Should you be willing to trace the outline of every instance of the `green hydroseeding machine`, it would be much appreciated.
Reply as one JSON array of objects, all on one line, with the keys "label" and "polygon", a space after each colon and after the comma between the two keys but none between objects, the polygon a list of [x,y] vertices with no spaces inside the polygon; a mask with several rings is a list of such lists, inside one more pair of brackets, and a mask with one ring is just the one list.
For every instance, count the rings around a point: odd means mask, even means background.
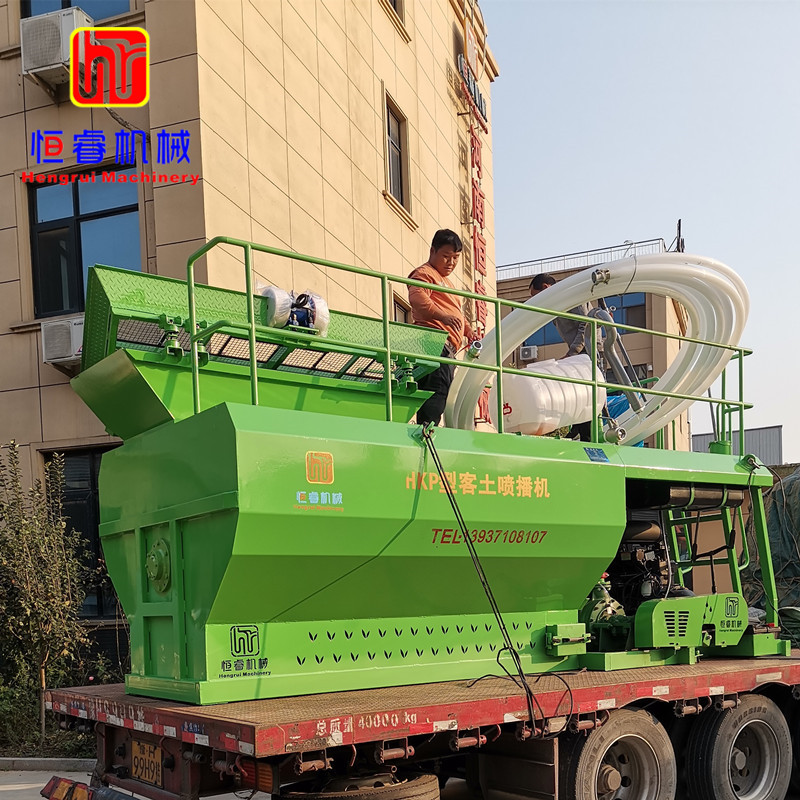
[{"label": "green hydroseeding machine", "polygon": [[[231,239],[216,239],[190,259],[189,283],[107,267],[90,269],[82,371],[71,384],[123,446],[104,454],[100,475],[101,541],[109,572],[130,625],[132,664],[126,683],[128,693],[202,704],[473,678],[519,663],[526,673],[695,663],[702,656],[788,654],[788,643],[777,638],[775,595],[761,493],[772,477],[755,458],[656,449],[441,428],[428,437],[410,420],[428,395],[416,383],[439,362],[445,333],[389,321],[390,277]],[[332,311],[327,336],[299,326],[271,327],[266,298],[252,293],[250,260],[255,250],[372,276],[382,284],[383,320]],[[248,290],[243,293],[193,284],[193,264],[220,241],[244,247]],[[751,623],[738,576],[749,556],[743,525],[745,508],[752,521],[768,599],[766,624]],[[700,563],[729,575],[733,591],[697,597],[684,588],[685,576]],[[691,531],[699,520],[721,522],[725,543],[713,552],[699,553]]]}]

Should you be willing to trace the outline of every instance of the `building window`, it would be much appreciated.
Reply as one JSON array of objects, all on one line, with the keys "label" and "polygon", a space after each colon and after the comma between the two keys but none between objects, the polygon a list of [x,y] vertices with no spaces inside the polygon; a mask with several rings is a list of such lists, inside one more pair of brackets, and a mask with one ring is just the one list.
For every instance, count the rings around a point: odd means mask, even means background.
[{"label": "building window", "polygon": [[549,323],[529,337],[523,342],[524,346],[543,346],[564,343],[556,328],[554,322]]},{"label": "building window", "polygon": [[[31,188],[31,221],[35,316],[43,317],[83,311],[88,268],[95,263],[141,271],[141,257],[137,184],[93,181],[38,185]],[[131,175],[135,169],[117,170],[117,175]]]},{"label": "building window", "polygon": [[[613,317],[614,322],[641,328],[646,328],[645,293],[631,293],[604,298],[606,304]],[[553,322],[549,322],[546,326],[535,333],[524,342],[525,346],[535,345],[540,346],[558,344],[563,342]],[[631,332],[619,329],[619,333],[623,335]]]},{"label": "building window", "polygon": [[405,144],[405,134],[406,120],[399,111],[391,102],[387,101],[386,111],[387,115],[387,149],[388,171],[388,192],[403,206],[408,208],[406,183],[407,177],[407,154]]},{"label": "building window", "polygon": [[[604,299],[613,316],[615,322],[641,328],[646,328],[646,318],[645,293],[638,292],[622,295],[612,296]],[[619,330],[620,334],[627,334],[631,331]]]},{"label": "building window", "polygon": [[[99,534],[98,478],[101,454],[109,448],[68,451],[64,452],[64,516],[68,518],[68,525],[80,532],[85,542],[85,564],[92,574],[97,575],[102,555]],[[115,617],[116,612],[116,598],[108,580],[102,582],[91,578],[80,616],[90,619]]]},{"label": "building window", "polygon": [[393,25],[402,38],[406,43],[410,42],[411,37],[404,24],[405,16],[405,0],[378,0]]},{"label": "building window", "polygon": [[80,8],[94,20],[103,19],[125,13],[130,12],[130,0],[21,0],[21,17],[26,18],[76,6]]},{"label": "building window", "polygon": [[412,322],[411,315],[410,306],[396,295],[394,297],[394,309],[393,314],[395,322],[406,323],[410,324]]}]

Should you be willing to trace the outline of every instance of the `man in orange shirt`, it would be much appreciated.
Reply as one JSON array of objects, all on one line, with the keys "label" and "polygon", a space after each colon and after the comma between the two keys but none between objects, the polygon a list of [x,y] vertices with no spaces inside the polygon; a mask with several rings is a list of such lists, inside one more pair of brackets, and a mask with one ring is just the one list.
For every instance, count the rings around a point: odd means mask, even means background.
[{"label": "man in orange shirt", "polygon": [[[464,337],[472,338],[472,331],[464,317],[460,296],[425,288],[410,286],[408,290],[414,324],[438,329],[448,332],[448,337],[441,355],[453,359],[462,347]],[[458,264],[463,246],[460,238],[453,230],[443,229],[436,232],[432,241],[428,261],[413,271],[409,278],[448,288],[456,288],[448,278]],[[437,369],[420,380],[418,388],[434,392],[417,413],[417,424],[438,423],[444,410],[454,371],[453,365],[441,364]]]}]

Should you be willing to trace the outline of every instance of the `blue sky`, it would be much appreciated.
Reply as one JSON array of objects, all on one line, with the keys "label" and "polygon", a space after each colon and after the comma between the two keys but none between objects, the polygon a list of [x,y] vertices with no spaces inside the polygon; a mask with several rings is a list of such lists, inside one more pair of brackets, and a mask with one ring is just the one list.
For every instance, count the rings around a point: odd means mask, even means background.
[{"label": "blue sky", "polygon": [[[756,351],[745,363],[745,398],[756,406],[746,417],[746,427],[783,425],[784,461],[800,462],[798,323],[800,316],[800,242],[795,236],[800,215],[800,106],[797,87],[800,76],[800,3],[793,0],[480,0],[492,49],[501,71],[491,91],[496,249],[498,265],[658,236],[671,243],[680,217],[687,251],[719,259],[738,271],[750,288],[752,308],[742,344]],[[710,431],[707,408],[694,407],[694,432]]]}]

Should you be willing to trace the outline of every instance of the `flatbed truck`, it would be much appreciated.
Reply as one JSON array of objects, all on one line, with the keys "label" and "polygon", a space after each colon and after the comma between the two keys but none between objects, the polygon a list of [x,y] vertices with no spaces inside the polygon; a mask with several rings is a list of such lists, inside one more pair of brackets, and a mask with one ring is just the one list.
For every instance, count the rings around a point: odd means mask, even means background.
[{"label": "flatbed truck", "polygon": [[[529,725],[525,695],[507,679],[490,676],[478,681],[462,681],[201,706],[125,695],[122,685],[101,685],[49,691],[46,706],[68,727],[96,734],[98,759],[92,784],[159,800],[187,800],[245,788],[273,794],[313,792],[321,776],[362,774],[374,782],[375,775],[435,775],[441,785],[450,776],[466,777],[470,788],[488,798],[501,794],[558,800],[574,779],[577,760],[597,743],[600,751],[615,751],[618,768],[601,774],[598,797],[669,798],[678,780],[692,769],[720,770],[719,781],[746,770],[748,760],[759,759],[759,782],[774,778],[778,789],[787,782],[798,735],[797,715],[800,692],[800,656],[753,659],[707,659],[695,664],[605,672],[528,676],[538,709],[535,730]],[[718,742],[743,713],[754,709],[761,734],[737,771],[708,746],[702,734],[714,730]],[[661,726],[673,745],[658,752],[658,737],[643,746],[631,725],[636,718]],[[385,793],[365,786],[351,790],[358,794]],[[778,718],[763,714],[764,706],[781,710]],[[647,772],[649,788],[641,785],[641,772]],[[590,797],[573,788],[571,797]]]}]

